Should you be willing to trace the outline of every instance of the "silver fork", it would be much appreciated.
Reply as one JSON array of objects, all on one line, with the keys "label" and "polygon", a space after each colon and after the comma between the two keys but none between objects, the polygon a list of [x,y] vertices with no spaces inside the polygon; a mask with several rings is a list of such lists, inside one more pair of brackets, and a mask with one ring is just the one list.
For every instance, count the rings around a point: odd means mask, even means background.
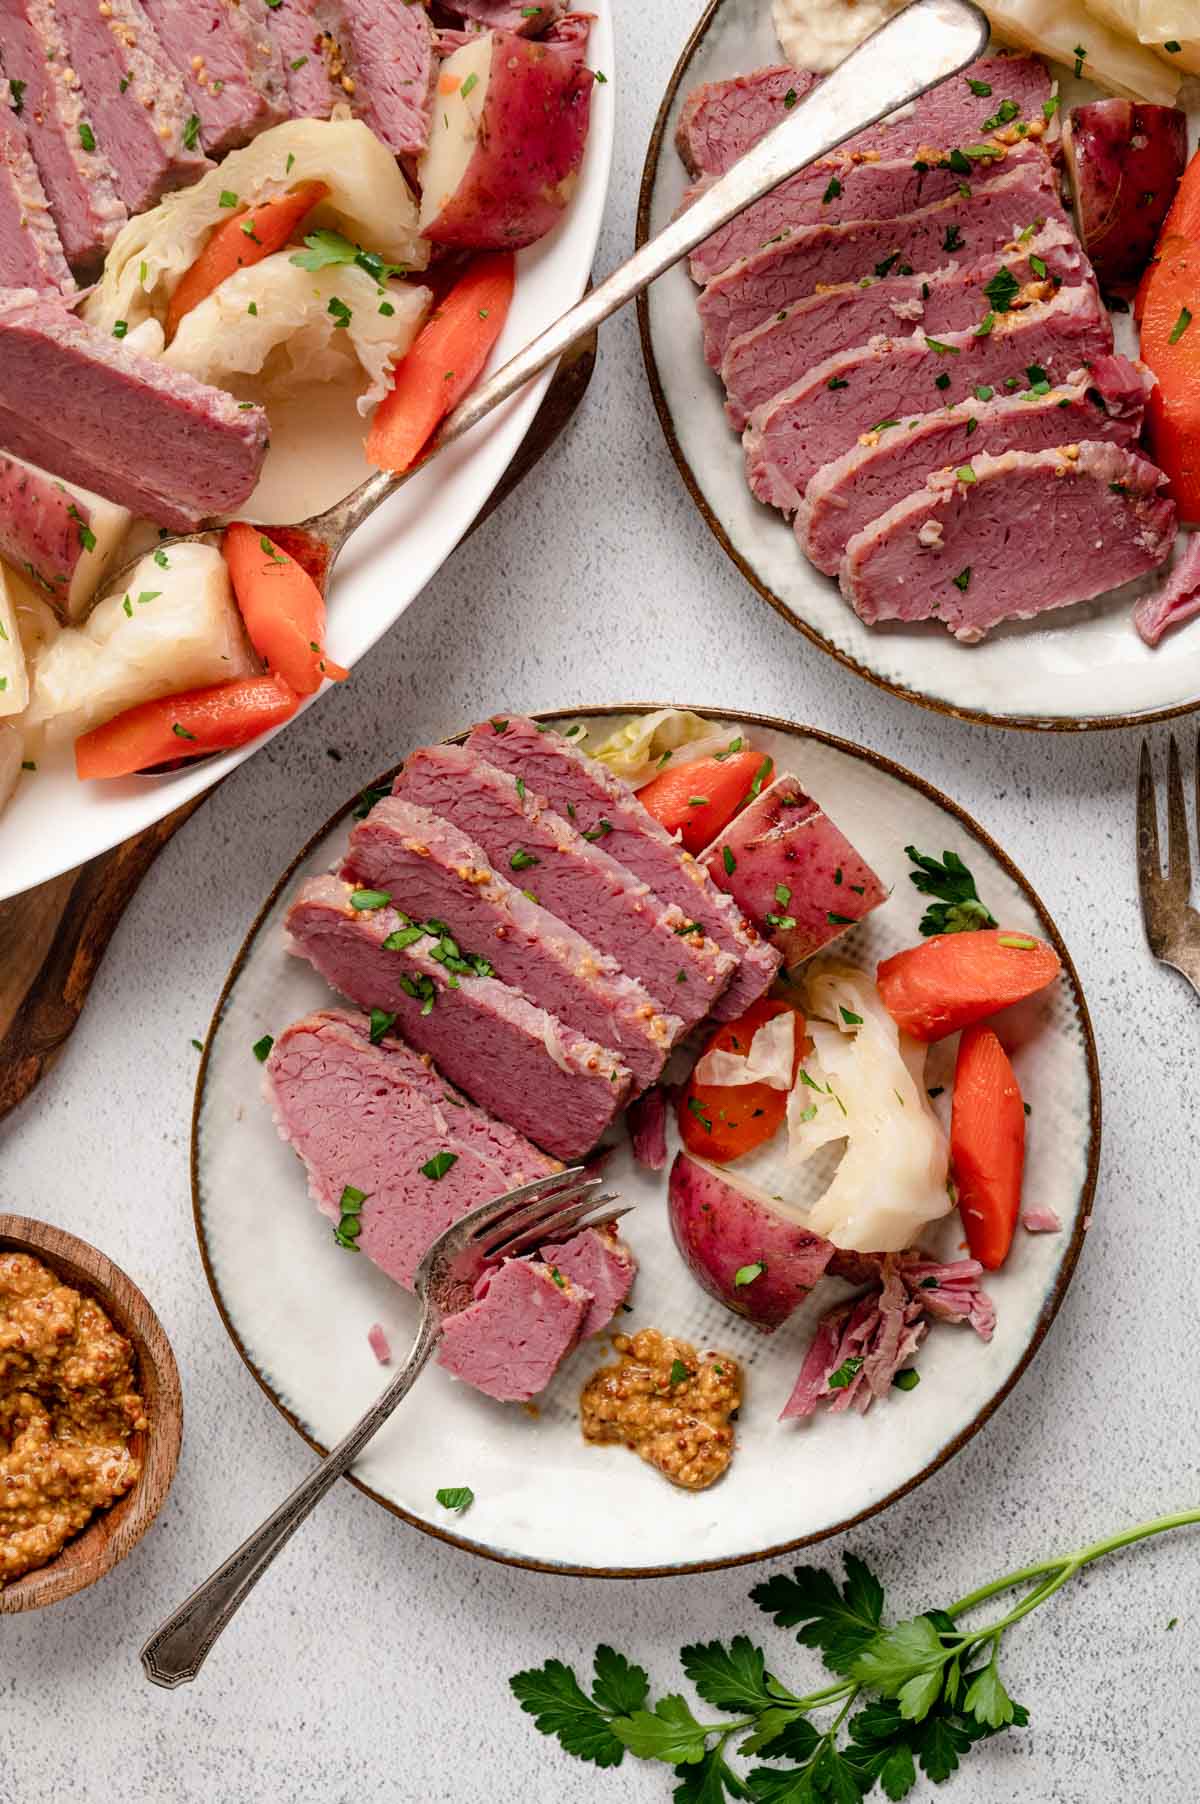
[{"label": "silver fork", "polygon": [[414,1275],[414,1288],[423,1311],[409,1357],[380,1397],[324,1459],[214,1573],[148,1639],[140,1654],[146,1676],[157,1685],[171,1689],[194,1679],[215,1642],[271,1561],[408,1393],[435,1350],[447,1319],[471,1302],[476,1284],[486,1268],[583,1228],[610,1225],[629,1211],[604,1209],[617,1200],[614,1193],[597,1194],[602,1180],[578,1166],[536,1181],[480,1206],[443,1232],[429,1247]]},{"label": "silver fork", "polygon": [[[1192,873],[1188,823],[1179,749],[1173,734],[1169,743],[1167,795],[1167,871],[1163,874],[1160,852],[1157,803],[1149,741],[1142,740],[1138,792],[1138,878],[1145,932],[1153,956],[1182,973],[1200,995],[1200,913],[1190,903]],[[1196,768],[1194,778],[1198,836],[1200,832],[1200,736],[1198,732]]]}]

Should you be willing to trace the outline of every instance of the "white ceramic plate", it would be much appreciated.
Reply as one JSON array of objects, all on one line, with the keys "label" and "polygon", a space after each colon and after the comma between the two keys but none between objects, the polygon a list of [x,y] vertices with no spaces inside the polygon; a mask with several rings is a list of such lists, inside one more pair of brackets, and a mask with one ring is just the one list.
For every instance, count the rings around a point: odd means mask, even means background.
[{"label": "white ceramic plate", "polygon": [[[807,564],[783,515],[755,501],[745,482],[740,440],[724,418],[722,385],[703,360],[694,285],[683,264],[658,281],[639,301],[643,348],[662,427],[689,490],[716,537],[757,591],[799,630],[858,674],[914,702],[989,724],[1069,730],[1143,722],[1200,706],[1200,626],[1170,635],[1153,652],[1141,642],[1130,623],[1136,584],[1091,603],[998,629],[980,646],[961,646],[935,623],[868,628],[842,599],[836,583]],[[713,0],[683,51],[662,104],[645,164],[638,220],[638,243],[662,230],[679,208],[688,179],[673,143],[682,102],[696,85],[782,60],[767,0]],[[1056,65],[1065,107],[1101,92]],[[1185,87],[1194,148],[1200,121],[1200,81]],[[1118,347],[1137,354],[1130,320],[1118,318]],[[1020,583],[1020,556],[1037,554],[1031,545],[1016,555],[1013,582]]]},{"label": "white ceramic plate", "polygon": [[[1053,938],[1064,958],[1064,977],[1046,994],[1010,1013],[1003,1031],[1032,1112],[1026,1196],[1060,1213],[1062,1234],[1019,1237],[1005,1269],[988,1283],[1000,1319],[990,1346],[962,1327],[937,1326],[920,1351],[921,1386],[877,1405],[866,1417],[822,1415],[805,1425],[778,1423],[817,1315],[838,1295],[830,1284],[772,1338],[729,1315],[698,1288],[673,1249],[665,1213],[665,1176],[638,1169],[623,1145],[606,1168],[606,1181],[636,1208],[623,1226],[641,1264],[625,1329],[648,1326],[736,1353],[749,1368],[735,1459],[723,1481],[697,1496],[678,1491],[623,1448],[590,1448],[578,1432],[577,1392],[609,1349],[603,1338],[576,1351],[533,1411],[492,1403],[432,1366],[354,1470],[367,1494],[418,1526],[491,1558],[554,1569],[613,1575],[662,1574],[757,1559],[835,1532],[882,1507],[928,1475],[980,1428],[1033,1356],[1062,1298],[1082,1245],[1099,1155],[1099,1078],[1090,1026],[1077,979],[1046,910],[999,848],[945,797],[886,760],[812,730],[741,715],[727,721],[799,775],[896,893],[840,946],[865,966],[915,940],[922,902],[906,879],[905,843],[964,855],[994,913],[1007,925]],[[416,1322],[415,1302],[366,1262],[340,1251],[308,1196],[301,1162],[279,1139],[261,1090],[253,1043],[331,999],[320,978],[282,948],[282,915],[303,876],[328,868],[346,839],[346,812],[319,832],[277,884],[239,954],[214,1016],[198,1081],[193,1138],[193,1185],[198,1236],[214,1296],[238,1348],[267,1393],[309,1442],[330,1447],[383,1387],[385,1376],[366,1343],[371,1323],[383,1323],[396,1353],[405,1350]],[[470,1485],[477,1501],[461,1519],[436,1504],[438,1487]],[[949,1082],[951,1045],[933,1049],[928,1083]],[[957,1220],[947,1219],[941,1247],[951,1257],[960,1237]],[[601,737],[617,718],[600,714],[588,727]]]},{"label": "white ceramic plate", "polygon": [[[550,370],[439,458],[435,466],[415,478],[361,528],[338,563],[330,598],[328,645],[333,658],[351,668],[406,610],[467,532],[520,446],[554,372]],[[266,742],[261,739],[249,747],[168,775],[85,784],[76,781],[70,744],[50,759],[40,755],[38,773],[24,778],[4,814],[0,842],[0,900],[34,886],[101,853],[147,827],[214,784]],[[614,46],[611,4],[598,4],[587,61],[611,78],[593,87],[590,131],[579,185],[560,227],[519,256],[515,297],[490,367],[496,368],[579,300],[590,276],[608,189],[613,144]],[[344,407],[332,423],[335,437],[345,440]],[[323,424],[310,417],[305,424],[310,437]],[[335,454],[345,461],[348,446],[336,445]],[[309,509],[301,507],[286,517],[299,518]]]}]

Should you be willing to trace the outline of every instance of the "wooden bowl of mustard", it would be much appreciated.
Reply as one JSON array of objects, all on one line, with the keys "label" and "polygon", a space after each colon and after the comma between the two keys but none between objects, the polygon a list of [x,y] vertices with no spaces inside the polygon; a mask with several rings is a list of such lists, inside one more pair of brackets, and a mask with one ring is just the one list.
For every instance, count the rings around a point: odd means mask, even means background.
[{"label": "wooden bowl of mustard", "polygon": [[40,1608],[75,1594],[99,1580],[129,1552],[154,1521],[172,1483],[182,1437],[182,1403],[177,1367],[164,1331],[144,1295],[123,1272],[93,1246],[57,1228],[23,1216],[0,1214],[0,1614]]}]

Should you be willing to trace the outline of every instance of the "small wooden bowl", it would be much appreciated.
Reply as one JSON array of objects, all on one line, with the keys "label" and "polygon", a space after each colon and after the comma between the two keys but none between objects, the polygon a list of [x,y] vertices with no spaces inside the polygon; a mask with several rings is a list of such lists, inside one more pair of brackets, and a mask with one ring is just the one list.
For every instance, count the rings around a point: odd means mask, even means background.
[{"label": "small wooden bowl", "polygon": [[176,1362],[163,1329],[144,1295],[118,1267],[87,1243],[53,1226],[26,1217],[0,1213],[0,1252],[20,1251],[39,1259],[73,1288],[92,1295],[134,1347],[138,1385],[150,1426],[131,1437],[131,1449],[143,1460],[141,1473],[134,1487],[106,1510],[99,1511],[53,1560],[0,1587],[0,1615],[39,1608],[59,1601],[92,1585],[121,1560],[149,1528],[167,1495],[175,1472],[182,1436],[182,1401]]}]

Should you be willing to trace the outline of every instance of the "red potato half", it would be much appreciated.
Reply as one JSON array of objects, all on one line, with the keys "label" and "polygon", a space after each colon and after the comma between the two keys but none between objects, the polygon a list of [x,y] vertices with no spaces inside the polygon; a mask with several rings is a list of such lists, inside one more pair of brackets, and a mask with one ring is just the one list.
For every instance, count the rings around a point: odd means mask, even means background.
[{"label": "red potato half", "polygon": [[680,1152],[673,1163],[668,1183],[668,1205],[671,1230],[681,1256],[699,1285],[718,1302],[767,1332],[775,1330],[796,1310],[822,1276],[835,1250],[829,1242],[808,1232],[798,1221],[783,1214],[766,1199],[738,1189],[710,1167]]},{"label": "red potato half", "polygon": [[714,882],[733,896],[739,906],[781,952],[788,967],[793,967],[837,938],[887,899],[887,889],[836,825],[804,791],[795,777],[784,773],[734,819],[702,858]]},{"label": "red potato half", "polygon": [[1079,232],[1103,290],[1109,294],[1132,295],[1150,258],[1187,161],[1187,119],[1180,109],[1109,97],[1071,109],[1063,140]]},{"label": "red potato half", "polygon": [[422,198],[418,230],[435,243],[463,248],[516,250],[539,239],[557,223],[575,188],[587,136],[593,75],[573,51],[499,31],[488,31],[451,54],[440,66],[430,138],[418,170]]}]

